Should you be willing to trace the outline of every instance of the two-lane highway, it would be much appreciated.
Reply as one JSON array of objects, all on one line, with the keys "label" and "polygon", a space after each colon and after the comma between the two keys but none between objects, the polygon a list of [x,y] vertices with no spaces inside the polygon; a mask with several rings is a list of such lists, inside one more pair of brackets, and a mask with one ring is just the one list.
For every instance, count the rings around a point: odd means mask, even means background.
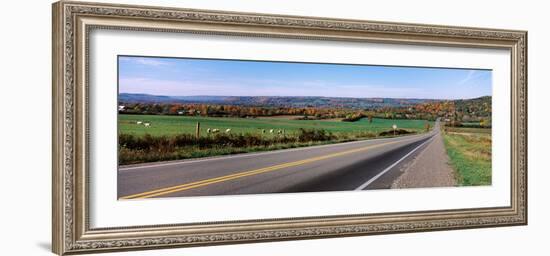
[{"label": "two-lane highway", "polygon": [[298,192],[358,190],[390,187],[392,178],[391,171],[408,160],[423,147],[429,143],[435,134],[439,132],[439,121],[430,133],[392,138],[368,140],[266,152],[245,154],[190,160],[156,163],[121,167],[118,172],[118,195],[120,199],[139,199],[159,197],[198,196]]}]

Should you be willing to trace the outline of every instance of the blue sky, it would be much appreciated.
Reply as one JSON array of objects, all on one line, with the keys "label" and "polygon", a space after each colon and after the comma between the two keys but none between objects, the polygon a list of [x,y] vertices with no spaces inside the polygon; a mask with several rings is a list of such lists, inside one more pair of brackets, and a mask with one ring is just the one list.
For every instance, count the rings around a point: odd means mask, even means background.
[{"label": "blue sky", "polygon": [[364,97],[411,98],[440,99],[465,99],[492,95],[492,78],[490,70],[427,68],[359,65],[316,64],[302,63],[246,61],[140,57],[119,56],[119,93],[141,93],[157,95],[182,96],[208,95],[229,96],[297,96]]}]

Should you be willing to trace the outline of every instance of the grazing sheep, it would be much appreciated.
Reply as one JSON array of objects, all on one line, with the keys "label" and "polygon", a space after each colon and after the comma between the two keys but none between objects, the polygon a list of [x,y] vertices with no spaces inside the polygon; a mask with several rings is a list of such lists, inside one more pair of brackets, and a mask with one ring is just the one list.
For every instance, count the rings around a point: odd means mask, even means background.
[{"label": "grazing sheep", "polygon": [[211,133],[211,129],[209,127],[207,130],[207,133]]},{"label": "grazing sheep", "polygon": [[231,129],[227,129],[226,128],[225,133],[230,133],[231,131]]},{"label": "grazing sheep", "polygon": [[270,129],[269,132],[272,133],[274,132],[274,129]]},{"label": "grazing sheep", "polygon": [[136,123],[137,125],[141,125],[142,123],[142,121],[137,121]]},{"label": "grazing sheep", "polygon": [[152,124],[148,122],[146,122],[142,124],[146,127],[148,127]]},{"label": "grazing sheep", "polygon": [[218,133],[219,131],[219,129],[214,129],[213,128],[212,133]]},{"label": "grazing sheep", "polygon": [[278,130],[277,133],[278,134],[282,134],[282,130]]}]

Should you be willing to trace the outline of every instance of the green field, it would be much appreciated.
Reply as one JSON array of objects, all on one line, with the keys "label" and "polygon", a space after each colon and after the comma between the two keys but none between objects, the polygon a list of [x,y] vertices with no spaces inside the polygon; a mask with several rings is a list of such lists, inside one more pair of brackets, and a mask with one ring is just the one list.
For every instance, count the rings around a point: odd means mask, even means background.
[{"label": "green field", "polygon": [[[380,137],[379,132],[392,130],[394,124],[400,129],[419,133],[425,131],[426,120],[402,120],[374,119],[370,124],[367,118],[354,122],[345,122],[338,120],[295,120],[278,116],[274,117],[250,118],[181,116],[153,115],[119,115],[119,164],[127,164],[182,159],[251,152],[310,146]],[[200,138],[195,137],[197,123],[200,123]],[[207,133],[207,129],[219,129],[218,133]],[[148,127],[143,126],[144,122],[151,123]],[[231,129],[230,133],[225,133],[226,129]],[[277,131],[285,131],[279,135]],[[269,133],[272,128],[275,133]]]},{"label": "green field", "polygon": [[[222,132],[230,128],[232,134],[262,134],[262,129],[265,129],[265,136],[276,136],[269,133],[269,129],[280,130],[284,130],[287,135],[296,134],[300,128],[309,129],[322,129],[335,134],[350,134],[360,132],[370,132],[378,134],[379,132],[391,130],[393,123],[397,125],[398,129],[402,129],[419,132],[424,131],[426,121],[422,120],[406,120],[374,119],[370,124],[366,118],[356,122],[344,122],[336,120],[293,120],[282,118],[243,118],[209,117],[179,116],[151,115],[119,115],[119,134],[130,134],[140,136],[149,134],[153,136],[187,134],[195,134],[196,126],[197,122],[200,122],[201,130],[201,136],[207,136],[207,129],[218,129]],[[150,127],[136,124],[139,121],[151,123]],[[431,122],[429,127],[433,127],[433,122]]]},{"label": "green field", "polygon": [[492,155],[491,151],[492,147],[491,129],[484,128],[445,128],[444,133],[444,142],[453,168],[456,172],[457,180],[459,184],[464,186],[481,185],[491,185],[492,175]]}]

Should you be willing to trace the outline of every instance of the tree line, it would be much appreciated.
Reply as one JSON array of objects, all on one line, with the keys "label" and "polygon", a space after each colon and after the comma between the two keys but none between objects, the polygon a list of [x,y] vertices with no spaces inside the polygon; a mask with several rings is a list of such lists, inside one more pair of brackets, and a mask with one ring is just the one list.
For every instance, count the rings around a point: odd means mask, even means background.
[{"label": "tree line", "polygon": [[472,100],[452,100],[428,102],[406,107],[382,107],[361,109],[331,108],[301,107],[272,107],[237,105],[207,104],[179,104],[157,103],[128,103],[120,102],[119,112],[126,114],[178,115],[191,116],[226,117],[232,117],[249,118],[287,115],[300,116],[299,119],[326,119],[339,118],[343,121],[353,122],[367,117],[371,122],[373,118],[398,119],[407,119],[434,120],[439,117],[443,118],[447,121],[456,122],[479,122],[490,123],[491,115],[491,103],[490,96]]}]

